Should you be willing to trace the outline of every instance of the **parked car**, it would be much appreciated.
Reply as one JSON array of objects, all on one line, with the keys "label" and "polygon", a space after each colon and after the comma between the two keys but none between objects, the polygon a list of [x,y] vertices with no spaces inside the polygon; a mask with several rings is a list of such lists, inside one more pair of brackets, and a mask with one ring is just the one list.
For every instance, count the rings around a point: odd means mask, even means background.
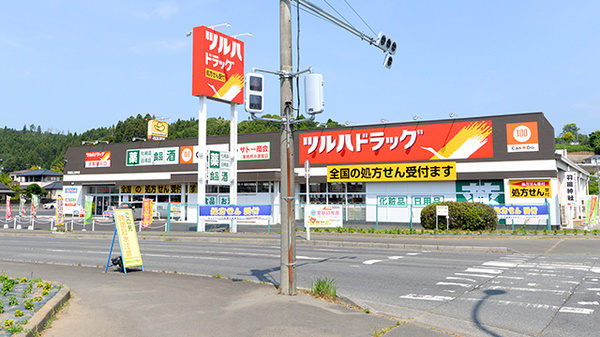
[{"label": "parked car", "polygon": [[132,211],[134,220],[137,220],[142,219],[143,215],[143,202],[124,202],[119,205],[118,209],[131,209]]},{"label": "parked car", "polygon": [[42,206],[44,209],[55,209],[56,207],[56,202],[54,199],[54,201],[47,203],[43,203]]}]

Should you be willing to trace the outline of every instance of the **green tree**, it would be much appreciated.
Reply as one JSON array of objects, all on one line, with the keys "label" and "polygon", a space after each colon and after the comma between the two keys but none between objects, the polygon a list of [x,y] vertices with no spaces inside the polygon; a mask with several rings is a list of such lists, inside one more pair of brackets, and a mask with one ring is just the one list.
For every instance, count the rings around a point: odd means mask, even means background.
[{"label": "green tree", "polygon": [[562,141],[566,143],[571,143],[575,138],[575,136],[569,131],[564,133],[563,134],[561,137]]},{"label": "green tree", "polygon": [[595,154],[600,154],[600,131],[593,131],[589,136],[589,145],[592,147]]},{"label": "green tree", "polygon": [[24,192],[25,195],[29,198],[31,198],[32,195],[38,195],[43,196],[47,195],[47,191],[39,186],[40,185],[33,183],[35,184],[28,185]]},{"label": "green tree", "polygon": [[570,123],[572,124],[568,124],[564,125],[562,131],[560,135],[561,137],[565,134],[569,132],[577,139],[578,133],[579,135],[580,128],[577,127],[575,123]]}]

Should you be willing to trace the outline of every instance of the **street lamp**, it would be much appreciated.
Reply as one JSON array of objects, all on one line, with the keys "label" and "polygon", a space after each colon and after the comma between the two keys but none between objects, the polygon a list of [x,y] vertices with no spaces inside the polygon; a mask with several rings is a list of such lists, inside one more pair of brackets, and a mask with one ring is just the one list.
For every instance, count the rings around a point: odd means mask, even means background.
[{"label": "street lamp", "polygon": [[417,121],[418,120],[422,120],[422,118],[416,115],[414,117],[413,115],[413,120]]},{"label": "street lamp", "polygon": [[384,118],[383,117],[380,121],[381,123],[385,123],[384,124],[389,122],[389,120]]}]

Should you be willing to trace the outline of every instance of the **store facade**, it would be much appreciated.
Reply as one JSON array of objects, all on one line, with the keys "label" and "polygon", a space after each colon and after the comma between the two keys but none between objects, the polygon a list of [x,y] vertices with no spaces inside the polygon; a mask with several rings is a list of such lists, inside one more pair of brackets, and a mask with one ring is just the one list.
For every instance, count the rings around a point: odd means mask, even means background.
[{"label": "store facade", "polygon": [[[307,199],[312,203],[344,205],[345,221],[367,222],[420,223],[420,209],[433,202],[458,200],[484,203],[492,205],[546,205],[551,225],[571,224],[583,216],[589,174],[560,154],[555,153],[553,128],[541,112],[496,116],[305,130],[294,132],[295,149],[296,217],[301,220],[303,207]],[[65,212],[73,215],[82,211],[86,196],[94,198],[94,215],[102,215],[120,203],[152,199],[158,208],[170,207],[170,215],[186,221],[196,221],[197,189],[197,139],[171,140],[77,146],[69,148],[66,155],[64,182]],[[238,170],[224,183],[207,185],[205,204],[228,204],[231,185],[237,186],[238,205],[267,204],[275,206],[271,221],[278,224],[279,184],[280,180],[279,133],[239,134],[235,157]],[[206,151],[228,152],[229,136],[208,137]],[[305,164],[308,160],[309,180],[307,193]],[[532,217],[533,221],[541,222],[540,217]]]}]

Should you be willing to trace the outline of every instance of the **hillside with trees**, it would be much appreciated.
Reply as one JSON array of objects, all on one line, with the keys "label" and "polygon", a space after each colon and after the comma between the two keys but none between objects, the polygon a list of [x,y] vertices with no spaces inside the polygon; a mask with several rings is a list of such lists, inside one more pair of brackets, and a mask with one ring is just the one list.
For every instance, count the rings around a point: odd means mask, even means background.
[{"label": "hillside with trees", "polygon": [[[85,141],[105,141],[113,143],[131,142],[133,138],[147,138],[148,120],[155,118],[148,114],[144,116],[138,114],[109,127],[101,127],[89,130],[80,134],[46,131],[42,133],[42,127],[31,124],[28,128],[25,124],[22,130],[10,129],[6,127],[0,130],[0,162],[1,172],[5,173],[21,170],[41,168],[50,169],[57,172],[63,172],[64,166],[63,158],[69,146],[81,145]],[[194,118],[187,120],[179,119],[169,125],[169,139],[194,138],[198,137],[198,121]],[[276,132],[280,130],[279,124],[275,122],[245,120],[238,123],[238,134],[269,132]],[[207,136],[228,135],[230,130],[230,122],[220,117],[212,117],[207,119]],[[306,122],[298,125],[300,129],[315,128],[319,126],[316,122]],[[319,127],[331,127],[342,125],[330,119]],[[278,116],[264,115],[265,118],[278,118]]]},{"label": "hillside with trees", "polygon": [[[44,168],[58,172],[62,172],[64,168],[63,159],[68,146],[80,145],[85,141],[106,141],[110,143],[130,142],[134,138],[146,138],[148,121],[155,117],[148,114],[144,116],[138,114],[109,127],[101,127],[89,130],[80,134],[46,131],[42,133],[42,127],[31,124],[28,128],[25,124],[22,130],[17,130],[6,128],[0,129],[0,165],[3,173],[27,169]],[[565,125],[556,140],[556,148],[565,149],[570,152],[577,151],[589,151],[600,155],[600,131],[595,131],[588,135],[582,134],[575,123]],[[169,124],[169,139],[194,138],[198,136],[198,121],[194,118],[187,120],[180,119]],[[280,126],[278,122],[264,121],[244,120],[238,123],[238,134],[269,132],[276,132],[280,130]],[[228,135],[230,126],[229,120],[212,117],[207,119],[207,136]],[[339,123],[330,119],[326,123],[308,122],[297,124],[296,129],[312,129],[320,127],[332,127],[343,126]],[[278,118],[278,116],[266,114],[265,118]]]}]

